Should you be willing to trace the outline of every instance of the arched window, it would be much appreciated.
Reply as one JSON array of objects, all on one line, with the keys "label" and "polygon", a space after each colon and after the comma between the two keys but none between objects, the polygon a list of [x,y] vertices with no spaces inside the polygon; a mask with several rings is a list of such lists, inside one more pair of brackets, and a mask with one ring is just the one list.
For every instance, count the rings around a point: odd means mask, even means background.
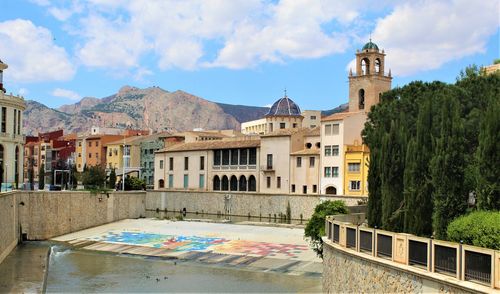
[{"label": "arched window", "polygon": [[241,177],[240,175],[239,184],[239,191],[246,191],[247,189],[247,181],[245,176],[243,174]]},{"label": "arched window", "polygon": [[311,149],[312,145],[311,143],[306,143],[306,145],[305,145],[307,149]]},{"label": "arched window", "polygon": [[248,180],[248,191],[256,191],[256,180],[254,176],[252,175],[251,175]]},{"label": "arched window", "polygon": [[230,183],[230,190],[233,191],[237,191],[238,189],[238,181],[236,177],[236,176],[232,175],[234,176],[231,176]]},{"label": "arched window", "polygon": [[335,195],[337,194],[337,189],[335,187],[331,186],[330,186],[326,188],[326,194],[330,194]]},{"label": "arched window", "polygon": [[381,63],[379,58],[378,57],[375,61],[375,73],[380,73],[380,69]]},{"label": "arched window", "polygon": [[224,175],[222,178],[221,185],[221,190],[224,191],[228,191],[229,189],[229,182],[228,177]]},{"label": "arched window", "polygon": [[364,109],[365,105],[365,93],[364,89],[360,89],[359,92],[359,109]]},{"label": "arched window", "polygon": [[213,179],[213,190],[215,191],[219,191],[221,187],[219,186],[221,186],[221,182],[219,176],[216,175]]},{"label": "arched window", "polygon": [[159,188],[164,188],[164,180],[162,179],[160,179],[158,183]]},{"label": "arched window", "polygon": [[369,71],[370,65],[369,59],[365,58],[361,60],[361,67],[362,75],[366,75],[370,73]]}]

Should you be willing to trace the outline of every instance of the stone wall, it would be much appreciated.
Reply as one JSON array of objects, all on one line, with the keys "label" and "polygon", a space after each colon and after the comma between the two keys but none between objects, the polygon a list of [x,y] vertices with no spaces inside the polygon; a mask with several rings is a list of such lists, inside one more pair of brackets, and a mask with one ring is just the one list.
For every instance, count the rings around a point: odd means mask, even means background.
[{"label": "stone wall", "polygon": [[93,194],[89,192],[16,192],[17,198],[19,204],[19,214],[22,232],[28,240],[45,240],[53,237],[112,222],[128,218],[137,218],[145,215],[145,192],[117,192],[105,194]]},{"label": "stone wall", "polygon": [[358,201],[366,197],[354,197],[315,195],[286,195],[254,193],[228,192],[209,192],[187,191],[148,191],[146,197],[146,210],[156,210],[179,211],[186,207],[187,212],[193,212],[215,214],[224,214],[244,216],[267,217],[281,214],[286,214],[286,209],[289,202],[290,204],[292,219],[300,219],[301,214],[303,219],[309,219],[314,211],[315,206],[323,200],[344,200],[348,206],[357,205]]},{"label": "stone wall", "polygon": [[476,292],[467,287],[462,287],[449,281],[445,278],[434,278],[427,274],[422,273],[421,275],[405,270],[405,266],[392,266],[388,264],[363,257],[357,252],[347,252],[341,249],[338,249],[329,241],[325,239],[323,250],[323,293],[336,293],[340,292],[355,293],[462,293],[469,293]]},{"label": "stone wall", "polygon": [[16,200],[16,195],[12,192],[2,193],[0,195],[0,264],[6,256],[14,249],[18,242],[18,220]]}]

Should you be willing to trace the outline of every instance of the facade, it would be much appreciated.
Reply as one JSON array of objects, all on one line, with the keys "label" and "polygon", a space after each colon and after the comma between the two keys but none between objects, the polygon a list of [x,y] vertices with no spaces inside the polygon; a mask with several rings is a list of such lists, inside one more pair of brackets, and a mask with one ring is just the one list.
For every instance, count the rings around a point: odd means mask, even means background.
[{"label": "facade", "polygon": [[260,119],[247,122],[243,122],[241,125],[241,132],[244,134],[257,134],[261,135],[266,133],[267,122],[265,118]]},{"label": "facade", "polygon": [[123,174],[141,178],[141,160],[140,162],[141,150],[140,143],[144,136],[134,136],[132,137],[122,137],[122,139],[112,141],[105,145],[106,149],[105,157],[106,161],[106,168],[109,173],[113,168],[117,176],[117,180],[121,180],[123,178]]},{"label": "facade", "polygon": [[154,188],[154,164],[155,152],[164,149],[165,145],[165,138],[170,134],[166,133],[162,133],[160,134],[154,134],[143,139],[140,143],[140,160],[142,168],[142,177],[145,183],[147,188]]},{"label": "facade", "polygon": [[76,164],[78,172],[82,172],[85,166],[95,166],[99,165],[105,167],[106,165],[107,144],[113,141],[116,141],[124,137],[123,136],[117,135],[93,135],[89,136],[85,136],[77,138],[76,143]]},{"label": "facade", "polygon": [[320,194],[319,184],[320,186],[320,169],[321,165],[320,160],[320,155],[321,149],[320,144],[320,127],[317,127],[304,134],[304,149],[290,153],[290,171],[291,177],[290,194]]},{"label": "facade", "polygon": [[302,124],[303,127],[313,129],[319,126],[321,122],[321,111],[311,110],[306,110],[302,112],[302,116],[304,117]]},{"label": "facade", "polygon": [[19,96],[7,95],[4,87],[3,80],[3,71],[8,68],[7,64],[0,61],[0,175],[2,184],[0,188],[3,191],[18,186],[23,182],[23,169],[24,133],[22,124],[23,112],[26,107],[24,99]]},{"label": "facade", "polygon": [[344,195],[349,196],[368,196],[368,174],[369,152],[368,146],[364,145],[347,145],[343,147],[345,151],[344,156]]}]

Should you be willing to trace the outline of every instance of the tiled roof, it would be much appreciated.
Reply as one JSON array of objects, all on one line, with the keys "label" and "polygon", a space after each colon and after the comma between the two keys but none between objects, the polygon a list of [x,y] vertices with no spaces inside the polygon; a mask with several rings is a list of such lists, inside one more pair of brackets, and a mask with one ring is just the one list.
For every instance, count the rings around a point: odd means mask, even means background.
[{"label": "tiled roof", "polygon": [[122,138],[122,139],[117,140],[107,143],[106,146],[111,145],[123,145],[124,143],[128,145],[129,144],[138,144],[143,140],[144,140],[149,136],[131,136],[129,137],[125,137],[125,139]]},{"label": "tiled roof", "polygon": [[298,106],[298,105],[285,95],[285,97],[281,98],[274,103],[270,109],[266,116],[301,116],[301,112],[299,107]]},{"label": "tiled roof", "polygon": [[224,149],[241,148],[245,148],[260,147],[260,140],[252,139],[250,140],[222,140],[210,141],[196,142],[176,144],[176,145],[166,148],[158,152],[177,152],[186,151],[205,150]]},{"label": "tiled roof", "polygon": [[319,155],[320,153],[320,149],[316,149],[316,148],[314,149],[305,149],[294,152],[293,152],[289,155]]},{"label": "tiled roof", "polygon": [[[260,136],[263,137],[273,137],[284,136],[288,136],[301,132],[303,132],[305,136],[306,134],[310,134],[310,132],[315,132],[315,129],[305,128],[289,128],[285,129],[280,129]],[[318,131],[317,135],[319,135],[319,127],[317,127]]]},{"label": "tiled roof", "polygon": [[348,117],[358,114],[363,113],[361,112],[339,112],[341,113],[336,113],[326,117],[322,118],[321,121],[331,121],[342,120]]}]

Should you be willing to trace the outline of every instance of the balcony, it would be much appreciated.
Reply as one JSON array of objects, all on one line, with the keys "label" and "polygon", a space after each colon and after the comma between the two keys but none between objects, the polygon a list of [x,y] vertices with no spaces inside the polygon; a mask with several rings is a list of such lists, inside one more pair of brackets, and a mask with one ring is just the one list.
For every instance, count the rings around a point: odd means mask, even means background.
[{"label": "balcony", "polygon": [[266,172],[275,172],[275,170],[273,166],[271,165],[262,165],[261,167],[261,171]]}]

